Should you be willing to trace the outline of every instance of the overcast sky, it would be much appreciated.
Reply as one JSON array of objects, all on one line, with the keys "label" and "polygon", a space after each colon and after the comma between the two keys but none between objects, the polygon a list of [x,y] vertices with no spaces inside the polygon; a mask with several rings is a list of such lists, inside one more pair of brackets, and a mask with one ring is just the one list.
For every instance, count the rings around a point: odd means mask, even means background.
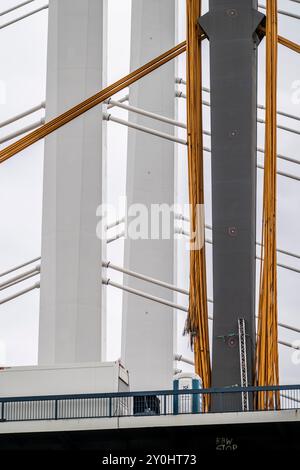
[{"label": "overcast sky", "polygon": [[[39,143],[0,166],[0,207],[1,219],[0,242],[0,272],[40,255],[41,242],[43,153],[43,143]],[[45,100],[47,40],[47,9],[27,19],[1,30],[0,63],[0,122]],[[36,364],[37,357],[39,292],[35,291],[1,307],[0,326],[0,365],[21,365]],[[108,0],[109,9],[108,28],[108,84],[126,74],[129,69],[131,0]],[[300,220],[299,216],[300,196],[300,183],[283,177],[278,177],[278,247],[300,254]],[[127,131],[125,127],[108,126],[108,202],[115,203],[125,192]],[[279,46],[278,109],[300,116],[300,103],[293,102],[293,84],[300,79],[300,56]],[[281,321],[300,327],[300,275],[287,270],[278,269],[279,299],[279,316]],[[108,290],[108,359],[117,359],[120,355],[121,305],[121,293]],[[280,346],[281,366],[281,382],[297,383],[300,378],[300,365],[293,365],[291,349]],[[278,130],[278,148],[280,153],[299,159],[300,136]],[[180,147],[179,152],[182,157],[178,159],[178,201],[187,202],[187,177],[185,151]],[[280,34],[300,43],[299,21],[279,15]],[[264,103],[265,48],[263,43],[259,50],[259,102]],[[0,138],[39,119],[44,113],[40,112],[0,130]],[[108,248],[108,259],[117,264],[123,264],[123,243],[120,239]],[[185,38],[185,0],[177,0],[179,12],[178,42]],[[207,222],[211,220],[209,155],[206,155],[206,206]],[[36,0],[33,4],[9,15],[0,17],[0,24],[46,3],[48,0]],[[185,315],[179,314],[178,352],[193,356],[188,350],[186,338],[180,337]],[[258,170],[258,237],[260,238],[262,172]],[[279,8],[300,13],[300,6],[290,0],[279,0]],[[204,47],[204,84],[209,86],[209,72],[208,43]],[[296,165],[279,162],[279,168],[300,176],[300,168]],[[279,328],[280,339],[295,341],[300,336]],[[278,260],[300,269],[300,262],[295,259],[281,255]],[[0,0],[0,12],[17,4],[17,0]],[[185,77],[185,56],[178,59],[178,75]],[[280,118],[281,123],[300,130],[299,121]],[[179,243],[180,266],[186,266],[187,253]],[[209,289],[212,294],[211,271],[211,248],[208,248],[208,267]],[[185,121],[185,103],[179,100],[178,120]],[[264,127],[258,124],[258,146],[264,146]],[[184,274],[175,281],[182,287],[188,287],[188,274]],[[209,129],[209,110],[204,111],[204,128]],[[115,110],[114,114],[127,117],[125,112]],[[186,299],[178,298],[179,303],[186,303]],[[32,285],[32,280],[21,286]],[[115,280],[122,279],[116,275]]]}]

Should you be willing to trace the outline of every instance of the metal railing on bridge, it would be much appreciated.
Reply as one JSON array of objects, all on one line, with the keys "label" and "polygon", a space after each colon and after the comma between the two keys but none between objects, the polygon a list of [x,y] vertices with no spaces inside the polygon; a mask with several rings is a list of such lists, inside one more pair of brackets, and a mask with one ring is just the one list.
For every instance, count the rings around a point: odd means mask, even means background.
[{"label": "metal railing on bridge", "polygon": [[[0,398],[0,423],[11,422],[82,419],[115,418],[138,416],[186,415],[204,413],[203,402],[211,402],[211,408],[209,413],[220,412],[237,412],[254,411],[254,405],[258,393],[263,394],[267,397],[271,394],[280,394],[280,407],[276,410],[293,410],[300,409],[300,385],[284,385],[286,386],[262,387],[234,387],[191,390],[157,391],[131,392],[97,394],[21,397]],[[243,396],[248,395],[250,405],[248,410],[243,409]]]}]

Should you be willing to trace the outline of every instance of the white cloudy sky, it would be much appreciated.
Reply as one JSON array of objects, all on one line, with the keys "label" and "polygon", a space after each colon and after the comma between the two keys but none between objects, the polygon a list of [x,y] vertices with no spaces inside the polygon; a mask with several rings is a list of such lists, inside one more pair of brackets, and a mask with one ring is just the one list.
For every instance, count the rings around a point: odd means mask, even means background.
[{"label": "white cloudy sky", "polygon": [[[43,143],[38,144],[0,166],[0,209],[1,219],[0,242],[0,272],[40,255],[41,243]],[[0,31],[0,122],[45,100],[47,40],[47,10],[46,10]],[[36,364],[37,358],[39,291],[34,292],[2,306],[0,312],[0,365],[20,365]],[[129,68],[131,0],[108,0],[109,11],[108,24],[108,83],[128,73]],[[300,182],[278,177],[278,244],[280,248],[300,253],[300,221],[298,208],[300,204]],[[119,196],[125,192],[127,130],[121,127],[110,126],[108,130],[108,202],[116,203]],[[280,109],[300,116],[300,104],[292,103],[293,83],[300,79],[300,60],[299,55],[279,47],[279,67],[278,100]],[[279,269],[279,315],[282,322],[300,326],[300,276],[290,271]],[[108,290],[108,359],[117,359],[120,354],[121,309],[121,293]],[[300,366],[292,363],[292,350],[280,346],[282,382],[297,383],[300,378]],[[278,131],[279,152],[300,159],[299,153],[300,135]],[[280,16],[280,33],[300,44],[300,29],[297,20]],[[187,202],[186,180],[186,159],[182,158],[178,166],[178,200]],[[0,138],[39,119],[43,113],[39,112],[6,128],[0,128]],[[108,258],[117,264],[123,264],[123,241],[117,241],[108,248]],[[264,103],[264,43],[259,51],[259,102]],[[9,15],[0,17],[0,25],[13,18],[47,3],[47,0],[36,0],[33,4]],[[185,38],[184,0],[178,0],[179,13],[179,41]],[[178,349],[186,355],[190,355],[186,339],[182,339],[180,334],[184,316],[179,314]],[[210,223],[210,182],[209,159],[207,155],[206,174],[207,218]],[[300,14],[300,5],[290,0],[279,0],[279,7]],[[208,45],[204,44],[204,82],[209,87],[208,54]],[[280,162],[279,167],[287,172],[300,175],[299,166]],[[261,214],[261,194],[262,172],[258,172],[258,222]],[[281,255],[280,262],[300,268],[300,262],[295,259]],[[279,336],[288,341],[295,341],[298,335],[280,329]],[[18,0],[0,0],[0,12],[17,4]],[[178,75],[185,77],[185,57],[178,59]],[[299,122],[280,118],[281,123],[300,130]],[[184,103],[182,99],[179,103],[178,120],[185,120]],[[259,146],[263,146],[263,126],[258,125]],[[179,286],[187,287],[188,278],[177,278]],[[206,109],[204,116],[204,127],[209,128],[209,113]],[[186,264],[183,257],[188,254],[179,248],[182,254],[181,265]],[[208,247],[208,261],[210,274],[211,253]],[[33,280],[25,282],[24,286],[32,284]],[[1,291],[1,298],[9,293]],[[186,302],[185,298],[178,298],[181,303]],[[258,237],[260,237],[260,224],[258,223]],[[211,291],[211,275],[208,285]]]}]

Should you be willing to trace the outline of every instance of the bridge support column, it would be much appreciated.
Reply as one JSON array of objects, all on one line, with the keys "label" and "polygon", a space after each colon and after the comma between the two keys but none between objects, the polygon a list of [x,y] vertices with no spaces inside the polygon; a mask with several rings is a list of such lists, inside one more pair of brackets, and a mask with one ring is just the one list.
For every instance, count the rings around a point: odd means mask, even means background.
[{"label": "bridge support column", "polygon": [[[130,375],[131,390],[148,390],[168,388],[172,387],[173,365],[173,309],[125,293],[123,306],[122,356]],[[152,204],[167,204],[172,206],[174,202],[174,143],[130,129],[128,136],[127,189],[128,206],[136,203],[145,205],[150,212]],[[132,0],[132,31],[131,70],[135,69],[175,45],[175,10],[176,2],[172,0]],[[169,240],[153,239],[126,240],[124,262],[127,268],[173,284],[174,260],[174,239]],[[174,89],[175,66],[173,61],[144,78],[130,88],[130,104],[174,119],[175,104]],[[167,299],[172,300],[173,293],[126,276],[124,283],[133,287]],[[151,127],[170,134],[174,134],[174,127],[151,120]],[[132,113],[129,120],[149,127],[149,119]],[[174,222],[171,216],[171,228]]]},{"label": "bridge support column", "polygon": [[[214,319],[213,330],[212,375],[212,387],[220,387],[241,385],[241,376],[238,325],[238,319],[245,319],[248,375],[248,384],[253,385],[255,334],[255,265],[256,243],[256,206],[257,86],[257,47],[259,40],[256,34],[257,27],[264,17],[257,10],[257,0],[210,0],[210,11],[198,20],[210,41],[211,86],[212,174],[213,264]],[[230,396],[227,401],[225,396],[222,406],[213,401],[213,408],[225,410],[232,406]],[[242,405],[242,399],[234,405],[238,410]]]},{"label": "bridge support column", "polygon": [[[102,244],[96,236],[96,208],[103,200],[103,188],[104,134],[102,122],[102,107],[98,106],[47,138],[45,144],[44,187],[42,241],[41,290],[39,337],[39,364],[75,363],[101,361],[105,346],[105,311],[102,307],[101,278]],[[49,8],[48,59],[47,69],[46,118],[50,119],[100,90],[104,83],[104,52],[106,21],[106,0],[50,0]]]}]

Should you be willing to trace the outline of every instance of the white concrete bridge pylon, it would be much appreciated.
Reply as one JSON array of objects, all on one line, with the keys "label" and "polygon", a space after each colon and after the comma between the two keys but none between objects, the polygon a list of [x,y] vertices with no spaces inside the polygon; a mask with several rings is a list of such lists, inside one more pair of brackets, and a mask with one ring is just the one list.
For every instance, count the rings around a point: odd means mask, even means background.
[{"label": "white concrete bridge pylon", "polygon": [[[96,208],[104,200],[105,136],[105,124],[102,120],[102,107],[98,106],[45,139],[45,148],[41,281],[40,320],[39,329],[39,364],[80,363],[104,360],[105,343],[105,310],[99,280],[101,262],[104,256],[102,244],[96,236]],[[106,0],[49,0],[48,60],[47,64],[46,121],[52,118],[100,90],[105,84],[105,52],[107,15]]]},{"label": "white concrete bridge pylon", "polygon": [[[130,374],[131,390],[148,390],[170,388],[172,384],[173,366],[173,309],[124,293],[123,302],[122,357]],[[172,205],[174,201],[174,143],[166,140],[130,129],[128,137],[127,191],[128,206],[135,203],[145,204],[149,209],[152,203],[160,204],[164,203]],[[175,22],[176,2],[172,0],[132,0],[131,63],[131,71],[174,46],[175,42]],[[174,282],[174,240],[134,240],[126,239],[125,244],[124,264],[127,268],[170,283]],[[131,86],[129,96],[129,105],[133,106],[174,119],[175,110],[174,89],[175,63],[173,61]],[[158,286],[144,286],[143,281],[125,276],[124,283],[132,288],[146,290],[152,295],[161,296],[169,300],[173,300],[173,292],[167,292]],[[174,135],[174,127],[169,124],[151,120],[151,128]],[[148,117],[129,112],[129,121],[145,126],[150,124]]]}]

